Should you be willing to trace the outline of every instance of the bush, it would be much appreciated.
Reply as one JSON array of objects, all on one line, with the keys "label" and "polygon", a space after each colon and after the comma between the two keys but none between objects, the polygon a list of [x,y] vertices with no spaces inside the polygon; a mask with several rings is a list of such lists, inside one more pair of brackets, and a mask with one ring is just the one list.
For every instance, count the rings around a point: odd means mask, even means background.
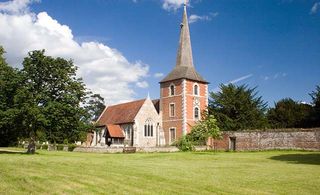
[{"label": "bush", "polygon": [[75,144],[69,144],[68,147],[68,151],[72,151],[78,146]]},{"label": "bush", "polygon": [[41,149],[41,144],[36,144],[36,149]]},{"label": "bush", "polygon": [[64,144],[57,144],[56,147],[57,145],[57,150],[60,151],[62,151],[64,147]]},{"label": "bush", "polygon": [[42,150],[48,150],[48,145],[47,144],[43,144],[42,146]]},{"label": "bush", "polygon": [[190,140],[190,136],[187,135],[182,137],[176,142],[176,146],[180,149],[178,150],[185,151],[193,151],[194,149],[194,145],[192,141]]}]

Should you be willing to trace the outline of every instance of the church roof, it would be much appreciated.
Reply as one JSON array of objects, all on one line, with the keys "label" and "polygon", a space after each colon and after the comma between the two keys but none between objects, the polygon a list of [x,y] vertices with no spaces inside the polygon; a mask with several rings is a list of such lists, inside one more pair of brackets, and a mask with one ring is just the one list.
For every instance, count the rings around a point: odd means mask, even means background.
[{"label": "church roof", "polygon": [[[136,116],[142,106],[146,100],[147,99],[140,99],[142,100],[138,100],[130,102],[109,106],[106,109],[101,115],[98,120],[97,123],[100,127],[101,126],[112,124],[118,124],[133,123]],[[158,111],[159,105],[159,100],[152,100],[156,110]]]},{"label": "church roof", "polygon": [[143,100],[139,100],[120,104],[109,106],[102,114],[98,121],[97,121],[99,125],[114,124],[119,124],[130,123],[134,122],[134,120],[138,112],[145,101],[145,99],[141,99]]},{"label": "church roof", "polygon": [[119,125],[113,125],[107,124],[106,126],[109,133],[110,137],[123,138],[125,137],[121,128]]},{"label": "church roof", "polygon": [[182,79],[183,78],[201,82],[208,83],[195,69],[193,64],[193,60],[191,42],[189,28],[187,13],[186,9],[186,5],[185,3],[182,22],[180,26],[181,27],[180,32],[180,37],[178,51],[176,61],[176,67],[162,80],[159,82],[161,83],[178,79]]}]

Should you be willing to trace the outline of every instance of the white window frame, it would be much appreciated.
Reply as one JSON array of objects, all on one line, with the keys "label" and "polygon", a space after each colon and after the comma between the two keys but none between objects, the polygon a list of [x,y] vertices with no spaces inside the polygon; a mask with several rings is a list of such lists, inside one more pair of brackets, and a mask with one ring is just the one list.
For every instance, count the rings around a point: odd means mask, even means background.
[{"label": "white window frame", "polygon": [[[170,127],[169,130],[169,143],[172,144],[175,140],[176,142],[177,136],[177,134],[176,127]],[[171,132],[172,129],[174,129],[175,134],[174,141],[172,141]]]},{"label": "white window frame", "polygon": [[[193,95],[198,96],[200,96],[200,87],[198,83],[194,83],[193,85],[193,89],[192,89],[193,91]],[[197,86],[198,91],[196,92],[198,92],[196,95],[195,90],[195,86]]]},{"label": "white window frame", "polygon": [[[200,119],[200,115],[201,111],[199,106],[195,106],[193,110],[193,117],[195,121],[201,120]],[[195,113],[197,107],[198,109],[198,118],[195,117]]]},{"label": "white window frame", "polygon": [[[169,96],[174,96],[176,95],[176,87],[172,82],[169,87]],[[171,87],[173,87],[173,95],[172,95],[172,91]]]},{"label": "white window frame", "polygon": [[[169,106],[169,117],[175,117],[176,115],[175,109],[176,111],[175,107],[175,103],[170,103]],[[173,116],[171,110],[171,109],[171,105],[173,105]]]}]

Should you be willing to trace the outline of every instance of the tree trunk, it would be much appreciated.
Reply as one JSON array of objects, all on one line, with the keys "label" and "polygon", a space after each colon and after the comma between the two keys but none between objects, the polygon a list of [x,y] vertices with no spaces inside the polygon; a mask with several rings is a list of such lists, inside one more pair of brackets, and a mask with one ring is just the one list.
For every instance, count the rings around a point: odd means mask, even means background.
[{"label": "tree trunk", "polygon": [[28,147],[27,153],[30,154],[34,154],[36,150],[35,139],[34,133],[30,133],[30,141]]}]

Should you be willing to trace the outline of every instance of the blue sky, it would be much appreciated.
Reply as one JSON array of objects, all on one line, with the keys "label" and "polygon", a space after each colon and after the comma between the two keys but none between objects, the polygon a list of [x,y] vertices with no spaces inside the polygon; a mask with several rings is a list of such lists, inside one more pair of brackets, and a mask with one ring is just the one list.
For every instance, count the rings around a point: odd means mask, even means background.
[{"label": "blue sky", "polygon": [[[76,58],[75,62],[80,68],[85,67],[81,74],[93,89],[103,94],[109,102],[143,98],[149,93],[152,98],[159,98],[159,75],[168,73],[174,68],[179,36],[179,25],[181,21],[182,13],[181,0],[66,0],[43,0],[39,2],[20,0],[26,6],[19,10],[9,10],[0,4],[1,15],[0,20],[0,28],[5,29],[1,25],[9,25],[11,30],[20,33],[19,24],[14,25],[10,17],[19,17],[26,14],[36,18],[26,27],[43,39],[37,46],[29,47],[20,43],[23,38],[18,41],[6,34],[0,34],[0,45],[4,45],[7,52],[9,62],[19,67],[19,55],[28,49],[35,49],[41,46],[48,50],[49,54],[54,56],[71,53],[62,57]],[[274,102],[286,97],[290,97],[298,101],[311,102],[309,94],[320,82],[320,1],[307,0],[231,0],[227,1],[219,0],[193,0],[188,7],[188,14],[192,20],[190,26],[194,63],[199,73],[210,82],[209,91],[216,91],[219,84],[224,83],[247,84],[251,87],[257,87],[259,93],[272,107]],[[62,33],[79,44],[82,49],[82,43],[93,42],[98,43],[94,47],[106,46],[117,51],[115,55],[126,58],[124,69],[129,70],[118,78],[116,73],[105,71],[112,76],[101,78],[99,85],[92,81],[88,77],[98,77],[98,73],[90,75],[86,73],[97,67],[105,66],[113,69],[118,63],[108,64],[109,60],[91,66],[87,62],[92,58],[81,61],[76,52],[70,52],[67,48],[65,53],[56,52],[49,40],[55,42],[53,37],[48,38],[36,31],[41,31],[38,25],[41,17],[43,22],[42,27],[50,23],[53,27],[61,29]],[[115,93],[109,97],[110,91],[127,90],[131,93]],[[12,49],[9,43],[16,43],[16,47],[22,50]],[[79,53],[79,55],[96,55],[89,52]],[[118,79],[124,83],[118,86],[114,86]],[[13,9],[19,9],[18,3]],[[33,37],[33,33],[25,39]],[[107,90],[99,89],[105,86]],[[63,44],[61,48],[68,47]]]}]

